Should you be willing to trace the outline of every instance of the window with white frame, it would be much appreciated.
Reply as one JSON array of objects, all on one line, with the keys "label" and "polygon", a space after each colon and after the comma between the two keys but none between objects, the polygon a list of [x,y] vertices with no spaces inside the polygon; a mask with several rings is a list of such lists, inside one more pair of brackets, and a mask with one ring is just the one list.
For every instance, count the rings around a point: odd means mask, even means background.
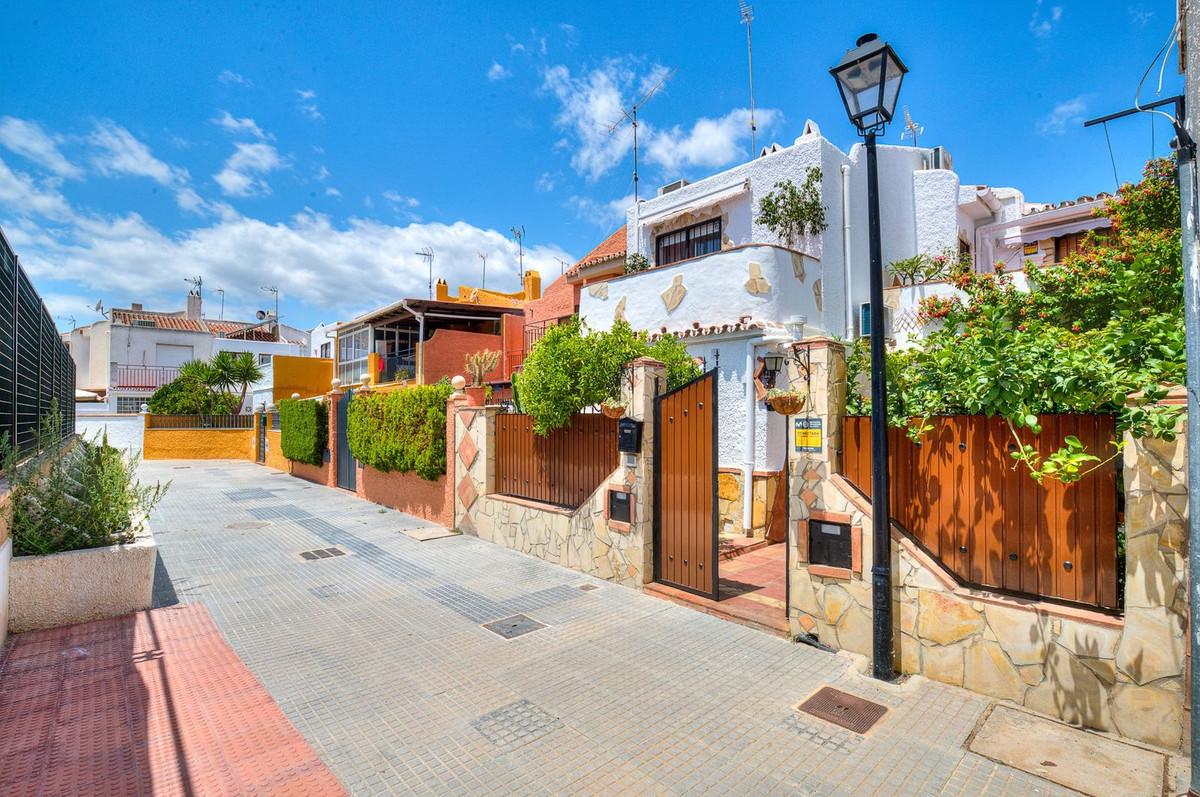
[{"label": "window with white frame", "polygon": [[371,327],[367,326],[356,330],[340,334],[337,339],[338,347],[337,370],[337,376],[345,385],[358,382],[362,374],[367,371],[367,361],[371,343]]},{"label": "window with white frame", "polygon": [[147,398],[138,396],[119,396],[117,399],[116,413],[121,414],[135,414],[140,413],[142,404],[146,402]]}]

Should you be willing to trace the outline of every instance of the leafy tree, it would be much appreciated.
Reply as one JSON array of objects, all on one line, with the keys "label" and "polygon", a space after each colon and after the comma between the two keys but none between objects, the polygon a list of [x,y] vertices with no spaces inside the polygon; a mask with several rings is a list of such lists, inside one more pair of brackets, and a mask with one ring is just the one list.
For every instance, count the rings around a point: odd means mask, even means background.
[{"label": "leafy tree", "polygon": [[788,247],[793,249],[803,237],[823,233],[828,227],[825,216],[826,208],[821,199],[822,170],[818,167],[808,167],[803,185],[799,188],[790,180],[778,181],[773,190],[760,200],[756,222],[766,227]]},{"label": "leafy tree", "polygon": [[262,379],[264,374],[251,353],[234,353],[222,351],[215,356],[211,363],[198,360],[189,361],[181,365],[177,378],[157,390],[147,402],[149,411],[156,414],[233,414],[241,411],[249,385]]},{"label": "leafy tree", "polygon": [[[924,301],[920,308],[922,319],[942,319],[943,327],[927,336],[913,349],[888,354],[889,422],[917,437],[929,428],[925,420],[932,415],[963,413],[1004,417],[1018,449],[1012,455],[1038,481],[1048,476],[1071,482],[1116,456],[1126,429],[1135,437],[1173,438],[1181,410],[1155,404],[1165,394],[1162,384],[1183,384],[1186,372],[1182,304],[1182,266],[1178,200],[1174,164],[1167,160],[1150,161],[1139,185],[1126,185],[1102,212],[1112,220],[1112,230],[1090,234],[1081,250],[1058,265],[1025,264],[1030,290],[1019,290],[999,265],[994,273],[978,273],[960,265],[950,276],[964,297]],[[1024,433],[1040,434],[1037,415],[1048,413],[1113,413],[1119,435],[1108,452],[1086,452],[1074,437],[1066,437],[1060,449],[1043,458],[1028,442]],[[849,411],[869,413],[867,381],[869,352],[863,340],[848,357]],[[1130,407],[1126,396],[1144,390],[1144,399]]]},{"label": "leafy tree", "polygon": [[522,409],[533,417],[535,433],[545,435],[568,424],[572,415],[588,407],[619,398],[626,365],[637,357],[650,356],[667,365],[668,389],[682,385],[699,375],[700,369],[680,341],[672,336],[665,336],[650,344],[646,332],[634,331],[626,321],[617,321],[609,331],[589,332],[581,320],[574,317],[547,330],[543,338],[536,343],[519,372],[514,378]]},{"label": "leafy tree", "polygon": [[264,373],[251,352],[236,353],[221,350],[213,359],[211,365],[216,385],[224,392],[229,393],[240,389],[239,407],[244,405],[245,397],[250,385],[263,379]]}]

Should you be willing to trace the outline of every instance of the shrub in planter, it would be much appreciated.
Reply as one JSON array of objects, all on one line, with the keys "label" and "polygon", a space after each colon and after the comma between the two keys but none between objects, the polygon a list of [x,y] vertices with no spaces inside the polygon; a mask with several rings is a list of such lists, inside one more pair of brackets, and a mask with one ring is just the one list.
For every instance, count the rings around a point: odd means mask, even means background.
[{"label": "shrub in planter", "polygon": [[281,450],[284,456],[290,460],[318,466],[322,464],[327,443],[328,425],[328,409],[323,401],[283,399],[279,403],[281,440]]},{"label": "shrub in planter", "polygon": [[11,448],[6,452],[5,471],[10,476],[11,492],[13,554],[17,556],[50,554],[65,551],[133,543],[145,518],[164,495],[169,484],[142,485],[135,476],[139,458],[135,454],[118,450],[108,444],[106,435],[81,440],[59,455],[60,421],[53,409],[43,420],[39,436],[39,449],[43,454],[18,463],[18,455]]},{"label": "shrub in planter", "polygon": [[415,472],[424,479],[432,481],[446,473],[446,403],[453,390],[447,380],[434,385],[416,386],[385,393],[375,391],[357,394],[348,407],[347,436],[350,452],[362,463],[383,472]]}]

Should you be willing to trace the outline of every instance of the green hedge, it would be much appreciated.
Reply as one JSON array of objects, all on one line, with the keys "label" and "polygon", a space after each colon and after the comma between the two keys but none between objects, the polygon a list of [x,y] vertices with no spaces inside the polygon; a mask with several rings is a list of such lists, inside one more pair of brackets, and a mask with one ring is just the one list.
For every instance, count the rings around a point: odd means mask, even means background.
[{"label": "green hedge", "polygon": [[433,481],[446,472],[446,403],[454,389],[446,382],[434,385],[410,387],[388,393],[370,392],[355,395],[348,408],[347,438],[351,453],[362,463],[383,472],[415,472],[424,479]]},{"label": "green hedge", "polygon": [[327,443],[328,423],[327,407],[324,401],[283,399],[279,402],[281,450],[283,455],[288,459],[318,466],[322,464]]}]

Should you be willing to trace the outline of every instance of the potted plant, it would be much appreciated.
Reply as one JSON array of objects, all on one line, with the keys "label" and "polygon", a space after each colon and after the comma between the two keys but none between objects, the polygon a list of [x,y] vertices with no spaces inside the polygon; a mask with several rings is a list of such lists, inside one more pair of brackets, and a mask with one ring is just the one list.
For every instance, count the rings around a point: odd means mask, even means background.
[{"label": "potted plant", "polygon": [[487,398],[487,389],[484,383],[484,377],[498,366],[501,352],[493,350],[483,350],[466,355],[465,367],[470,377],[470,384],[465,389],[469,406],[484,406]]},{"label": "potted plant", "polygon": [[604,416],[613,419],[618,419],[624,416],[627,408],[625,404],[618,398],[609,397],[605,399],[601,404],[601,410]]},{"label": "potted plant", "polygon": [[772,388],[767,391],[765,399],[772,410],[783,415],[790,415],[799,412],[806,403],[807,395],[804,391],[781,388]]}]

